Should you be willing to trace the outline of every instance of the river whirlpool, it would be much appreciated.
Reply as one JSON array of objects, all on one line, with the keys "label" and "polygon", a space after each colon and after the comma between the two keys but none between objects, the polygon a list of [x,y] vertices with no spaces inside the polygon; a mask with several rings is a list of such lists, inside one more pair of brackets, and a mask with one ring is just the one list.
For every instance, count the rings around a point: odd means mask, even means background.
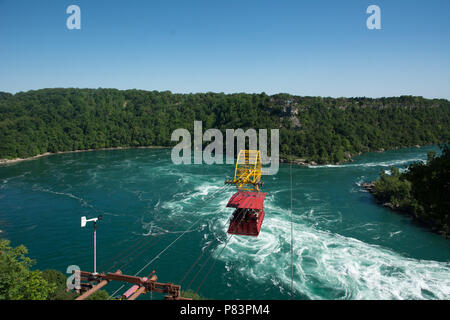
[{"label": "river whirlpool", "polygon": [[[227,225],[232,209],[224,207],[235,190],[231,187],[224,187],[224,179],[233,175],[233,165],[173,165],[168,149],[130,149],[60,154],[0,167],[0,237],[10,239],[13,246],[25,244],[38,269],[56,269],[65,273],[68,265],[78,265],[83,270],[92,270],[92,227],[80,228],[80,217],[104,216],[98,225],[97,239],[99,271],[113,270],[123,265],[122,273],[135,274],[153,259],[154,261],[138,274],[144,276],[155,270],[160,281],[178,283],[182,280],[182,289],[191,289],[210,299],[290,299],[291,283],[291,197],[289,165],[282,165],[277,175],[264,177],[264,191],[268,193],[265,203],[266,214],[259,237],[232,236],[225,248]],[[293,286],[295,299],[450,299],[450,241],[417,224],[407,217],[380,206],[361,186],[361,182],[374,180],[382,170],[389,172],[391,165],[403,168],[410,163],[425,160],[428,151],[439,149],[432,146],[364,154],[348,164],[307,167],[293,166]],[[131,255],[113,259],[118,253],[133,245]],[[112,294],[118,287],[112,284],[105,287]],[[203,268],[199,270],[213,248],[214,252]],[[183,279],[191,264],[193,270]],[[193,264],[204,250],[203,258]]]}]

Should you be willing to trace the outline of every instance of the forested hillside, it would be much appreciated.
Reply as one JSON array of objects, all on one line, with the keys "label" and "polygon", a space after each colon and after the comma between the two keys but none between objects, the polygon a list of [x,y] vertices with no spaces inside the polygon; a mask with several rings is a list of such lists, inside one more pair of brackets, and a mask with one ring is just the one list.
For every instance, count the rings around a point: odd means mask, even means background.
[{"label": "forested hillside", "polygon": [[408,146],[449,142],[450,132],[450,102],[446,100],[431,100],[420,97],[403,96],[396,98],[338,98],[304,97],[280,94],[270,96],[265,94],[229,94],[217,93],[175,94],[155,91],[103,89],[43,89],[14,94],[0,93],[0,158],[28,157],[47,152],[53,152],[125,146],[170,146],[176,144],[170,141],[172,131],[177,128],[185,128],[193,132],[193,120],[203,120],[203,129],[214,128],[222,129],[253,128],[280,129],[280,151],[283,157],[290,155],[318,163],[334,163],[348,160],[350,156],[362,152]]}]

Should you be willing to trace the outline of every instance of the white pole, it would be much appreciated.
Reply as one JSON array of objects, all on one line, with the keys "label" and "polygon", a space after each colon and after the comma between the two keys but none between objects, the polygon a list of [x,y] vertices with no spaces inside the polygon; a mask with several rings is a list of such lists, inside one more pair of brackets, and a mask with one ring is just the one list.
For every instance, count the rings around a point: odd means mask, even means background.
[{"label": "white pole", "polygon": [[85,216],[81,217],[81,227],[85,227],[87,222],[94,222],[94,270],[93,274],[97,274],[96,269],[96,239],[97,221],[102,219],[102,216],[100,215],[99,214],[98,218],[89,219],[87,220]]},{"label": "white pole", "polygon": [[96,231],[97,227],[96,226],[96,222],[94,222],[94,274],[98,274],[96,272]]}]

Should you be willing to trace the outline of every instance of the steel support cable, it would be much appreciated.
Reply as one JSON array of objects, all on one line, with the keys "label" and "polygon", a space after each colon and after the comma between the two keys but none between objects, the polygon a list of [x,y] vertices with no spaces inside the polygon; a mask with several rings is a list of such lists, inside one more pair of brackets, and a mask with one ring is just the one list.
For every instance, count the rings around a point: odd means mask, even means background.
[{"label": "steel support cable", "polygon": [[106,266],[110,263],[117,259],[119,257],[126,252],[139,243],[144,239],[139,238],[138,240],[126,249],[125,249],[118,254],[114,257],[110,259],[106,262],[102,264],[99,268],[100,269],[101,269]]},{"label": "steel support cable", "polygon": [[[149,244],[153,238],[151,238],[141,245],[140,247],[136,248],[130,253],[124,257],[120,258],[120,260],[113,264],[107,271],[108,271],[114,268],[114,267],[119,261],[123,260],[139,249]],[[180,219],[173,224],[171,229],[167,231],[169,232],[173,231],[181,222]],[[137,255],[140,256],[143,252],[143,251],[147,250],[154,245],[155,245],[161,241],[159,239],[157,242],[152,245],[149,246],[142,250],[140,254]],[[224,186],[212,194],[212,196],[226,188],[228,186]],[[120,269],[127,265],[137,257],[138,256],[136,256],[119,268]],[[198,210],[193,213],[200,211]]]},{"label": "steel support cable", "polygon": [[[114,257],[101,265],[98,269],[102,269],[103,268],[123,254],[141,242],[143,239],[138,238],[131,246],[130,246],[122,251]],[[92,207],[96,212],[100,211],[94,207]],[[131,237],[130,238],[131,240]]]},{"label": "steel support cable", "polygon": [[[200,260],[202,257],[213,243],[215,242],[213,241],[211,241],[209,245],[205,248],[199,256],[190,267],[188,271],[184,274],[182,278],[179,282],[180,286],[182,283],[185,279],[190,273],[194,267]],[[230,220],[230,218],[228,218],[224,225],[225,226],[227,225]],[[190,286],[189,284],[188,288]],[[215,250],[214,248],[213,251]]]},{"label": "steel support cable", "polygon": [[[152,243],[149,243],[148,246],[147,246],[141,250],[141,252],[134,256],[128,261],[124,264],[119,267],[119,269],[122,269],[133,261],[138,257],[142,255],[145,251],[159,243],[163,238],[161,237],[159,238],[158,238],[156,242]],[[174,223],[171,228],[167,231],[166,235],[173,231],[176,227],[180,225],[181,221],[182,220],[179,220]]]},{"label": "steel support cable", "polygon": [[[135,255],[129,260],[119,267],[119,269],[123,269],[125,267],[133,261],[140,256],[146,251],[152,247],[160,243],[164,236],[158,238],[156,242],[150,243],[146,246],[136,255]],[[166,234],[167,235],[175,229],[181,223],[181,219],[180,221],[174,223],[174,225],[170,228]]]},{"label": "steel support cable", "polygon": [[197,294],[199,290],[203,284],[204,282],[208,277],[218,260],[221,255],[228,244],[230,239],[235,235],[233,233],[227,240],[216,258],[216,259],[212,265],[198,287],[197,288],[195,292]]},{"label": "steel support cable", "polygon": [[[141,251],[138,255],[135,256],[130,260],[118,268],[120,269],[124,268],[126,266],[131,262],[141,255],[147,250],[155,245],[161,241],[160,237],[159,240],[155,243],[152,244],[148,242],[154,239],[149,239],[145,244],[139,248],[137,248],[130,253],[125,257],[122,257],[121,260],[122,260],[127,257],[128,257],[133,253],[139,249],[144,247],[144,245],[148,245],[143,249]],[[174,230],[181,222],[181,220],[176,220],[172,227],[168,232],[170,232]],[[212,196],[214,195],[223,189],[228,186],[223,186],[225,187],[222,187],[211,195]],[[115,264],[109,269],[109,270],[113,268]],[[194,212],[194,213],[198,212],[198,210]]]},{"label": "steel support cable", "polygon": [[[142,244],[145,239],[139,238],[134,242],[134,243],[127,248],[122,251],[118,254],[101,265],[99,269],[101,269],[109,264],[114,261],[122,255],[133,248],[134,247],[139,244]],[[118,261],[123,260],[124,256],[117,261],[116,262],[113,266],[116,264],[117,264]],[[111,267],[107,269],[109,270],[113,267]],[[147,242],[149,241],[148,239]]]},{"label": "steel support cable", "polygon": [[[136,276],[146,268],[159,257],[163,253],[168,249],[185,234],[204,217],[201,217],[197,220],[187,229],[178,237],[164,249],[159,253],[134,275],[135,276]],[[207,198],[215,196],[215,195],[223,190],[228,187],[227,185],[220,188],[210,196],[207,197]],[[124,287],[124,285],[123,285],[118,289],[113,293],[113,294],[109,296],[108,300],[112,298],[116,293]],[[200,209],[196,211],[195,210],[194,214],[201,210]]]},{"label": "steel support cable", "polygon": [[[216,259],[199,285],[196,290],[195,293],[197,293],[199,289],[200,289],[204,282],[208,277],[210,273],[214,267],[225,248],[228,244],[229,240],[234,236],[234,233],[237,229],[239,225],[243,220],[245,216],[245,214],[246,213],[242,212],[242,216],[241,218],[233,230],[232,234],[226,241],[224,247],[222,247],[222,248]],[[208,259],[212,256],[217,247],[213,250],[213,251]],[[191,283],[193,282],[192,280]]]},{"label": "steel support cable", "polygon": [[154,246],[160,242],[161,242],[162,238],[161,237],[157,239],[156,242],[150,243],[137,254],[132,257],[118,268],[118,269],[123,270],[123,269],[137,258],[140,256],[149,249]]},{"label": "steel support cable", "polygon": [[200,260],[202,257],[213,243],[215,243],[215,241],[211,241],[209,245],[203,250],[199,256],[190,267],[187,272],[186,272],[178,283],[181,285],[185,279],[190,273],[194,267]]},{"label": "steel support cable", "polygon": [[[193,283],[203,269],[206,265],[209,260],[213,255],[218,246],[216,246],[211,252],[200,268],[194,276],[193,280],[192,278],[191,280],[187,287],[188,288],[190,288]],[[242,213],[242,216],[238,223],[233,230],[233,232],[235,232],[240,222],[242,222],[242,221],[244,217],[244,213]],[[228,222],[230,219],[230,218],[226,221]],[[228,243],[228,240],[227,241]]]},{"label": "steel support cable", "polygon": [[111,266],[105,271],[107,272],[114,268],[117,264],[125,259],[138,250],[146,246],[153,240],[155,240],[155,238],[151,237],[150,238],[146,240],[142,239],[140,239],[134,244],[124,251],[112,259],[109,260],[108,263],[103,264],[103,266],[102,267],[113,261],[121,255],[128,251],[137,244],[140,243],[140,245],[126,255],[121,257],[121,258],[114,262],[112,266]]},{"label": "steel support cable", "polygon": [[[144,239],[138,238],[133,244],[126,249],[122,251],[121,252],[111,259],[110,259],[105,263],[100,266],[99,269],[101,269],[118,258],[125,253],[130,250],[138,244],[142,244]],[[110,267],[106,270],[107,272],[113,268],[117,263],[130,255],[129,253],[127,256],[121,258],[117,261]],[[149,239],[144,243],[148,243],[148,242],[153,239]],[[133,250],[133,252],[135,251],[137,250]]]},{"label": "steel support cable", "polygon": [[[119,269],[122,269],[134,260],[141,255],[147,250],[160,242],[161,242],[162,238],[166,235],[173,231],[181,222],[180,220],[175,222],[167,232],[165,235],[163,235],[157,239],[153,238],[151,238],[144,243],[139,247],[134,250],[130,253],[127,256],[123,257],[118,261],[111,267],[108,270],[112,269],[119,261],[123,260],[139,249],[141,249],[141,250],[138,254],[134,256],[129,260],[120,266]],[[152,243],[152,240],[156,240],[157,241]]]},{"label": "steel support cable", "polygon": [[110,300],[114,295],[115,297],[115,294],[121,290],[125,285],[121,285],[115,292],[111,294],[107,300]]},{"label": "steel support cable", "polygon": [[188,288],[190,288],[192,284],[195,280],[206,265],[210,258],[211,258],[215,251],[219,246],[216,246],[211,252],[205,260],[200,268],[196,273],[192,279],[191,280],[187,287]]},{"label": "steel support cable", "polygon": [[[137,272],[133,275],[136,276],[146,268],[158,258],[159,258],[162,253],[163,253],[168,249],[192,227],[193,225],[188,229],[186,230],[177,238],[170,244],[164,249],[159,253],[142,268]],[[123,285],[113,293],[108,299],[108,300],[112,297],[120,290],[125,286]]]},{"label": "steel support cable", "polygon": [[[138,270],[138,274],[144,270],[147,267],[155,260],[160,257],[160,255],[170,248],[175,242],[176,242],[189,231],[199,222],[203,219],[202,215],[200,218],[196,220],[193,224],[183,232],[173,241],[165,248],[159,253],[148,263],[139,271]],[[228,186],[223,186],[225,187],[222,187],[212,194],[211,197],[212,197],[220,192]],[[201,210],[199,208],[198,210],[194,212],[194,214]]]},{"label": "steel support cable", "polygon": [[[149,262],[142,268],[137,272],[133,275],[136,276],[146,268],[154,261],[165,251],[177,240],[182,236],[180,234],[180,236],[162,251],[157,255]],[[159,238],[157,242],[152,245],[148,247],[144,250],[139,253],[139,254],[135,256],[129,261],[120,267],[119,269],[121,269],[123,268],[139,256],[143,254],[143,252],[153,246],[160,242],[162,239],[163,238]],[[122,289],[125,285],[123,285],[113,293],[108,299],[108,300],[115,295],[118,291]],[[182,233],[182,235],[187,231],[186,229],[186,231]]]},{"label": "steel support cable", "polygon": [[290,202],[291,228],[291,241],[290,245],[291,261],[291,299],[293,299],[293,188],[292,169],[292,161],[290,164],[290,188],[291,186]]},{"label": "steel support cable", "polygon": [[[126,285],[124,284],[120,286],[114,293],[109,296],[107,300],[109,300],[118,292]],[[151,278],[150,277],[153,272],[151,273],[147,276],[147,278]],[[137,274],[133,275],[136,276],[136,275]]]}]

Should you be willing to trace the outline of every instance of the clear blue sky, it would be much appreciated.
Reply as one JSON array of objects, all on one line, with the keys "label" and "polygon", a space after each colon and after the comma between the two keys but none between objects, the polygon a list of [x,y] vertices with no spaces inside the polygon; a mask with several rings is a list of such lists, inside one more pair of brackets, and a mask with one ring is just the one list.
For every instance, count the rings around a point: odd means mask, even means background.
[{"label": "clear blue sky", "polygon": [[[375,0],[309,1],[257,0],[158,1],[130,0],[126,1],[70,0],[36,1],[0,0],[0,91],[14,92],[51,87],[110,88],[126,89],[165,90],[182,93],[197,92],[265,92],[269,94],[284,92],[300,95],[341,97],[364,96],[372,97],[408,95],[450,99],[450,0]],[[66,9],[71,3],[81,7],[81,30],[67,30],[66,25]],[[366,9],[373,3],[381,8],[381,30],[368,30],[366,26]]]}]

